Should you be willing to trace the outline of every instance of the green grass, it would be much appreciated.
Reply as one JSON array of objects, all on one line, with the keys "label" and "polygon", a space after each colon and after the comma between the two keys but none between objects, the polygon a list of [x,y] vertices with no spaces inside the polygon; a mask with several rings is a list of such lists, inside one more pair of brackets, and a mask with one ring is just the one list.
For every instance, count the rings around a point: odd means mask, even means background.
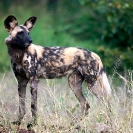
[{"label": "green grass", "polygon": [[[88,115],[82,117],[81,109],[79,103],[70,89],[66,81],[68,79],[64,78],[63,79],[47,80],[41,80],[38,89],[38,125],[33,127],[33,130],[37,133],[45,132],[50,133],[100,133],[104,132],[123,133],[132,133],[133,129],[133,104],[132,93],[130,90],[127,94],[126,91],[127,87],[124,86],[122,83],[121,86],[116,86],[112,85],[113,90],[112,94],[112,98],[109,102],[111,106],[108,106],[108,104],[97,99],[90,91],[85,96],[89,102],[91,107]],[[30,91],[29,87],[27,88],[26,103],[26,115],[25,115],[21,125],[19,128],[11,124],[11,122],[17,119],[18,111],[18,103],[17,84],[14,77],[12,73],[8,73],[1,76],[0,89],[0,132],[2,128],[8,132],[15,133],[20,129],[27,130],[27,124],[32,120],[31,116],[30,105],[31,100],[30,97]],[[84,89],[87,93],[88,90],[84,84]],[[121,79],[121,84],[123,81]],[[117,89],[117,92],[114,90]]]}]

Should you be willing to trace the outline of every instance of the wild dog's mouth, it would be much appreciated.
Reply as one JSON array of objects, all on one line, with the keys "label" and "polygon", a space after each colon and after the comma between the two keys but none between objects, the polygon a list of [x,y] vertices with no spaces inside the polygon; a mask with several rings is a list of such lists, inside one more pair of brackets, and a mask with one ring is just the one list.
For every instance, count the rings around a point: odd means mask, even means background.
[{"label": "wild dog's mouth", "polygon": [[32,44],[28,43],[25,43],[24,47],[25,45],[25,49],[26,48],[30,46]]}]

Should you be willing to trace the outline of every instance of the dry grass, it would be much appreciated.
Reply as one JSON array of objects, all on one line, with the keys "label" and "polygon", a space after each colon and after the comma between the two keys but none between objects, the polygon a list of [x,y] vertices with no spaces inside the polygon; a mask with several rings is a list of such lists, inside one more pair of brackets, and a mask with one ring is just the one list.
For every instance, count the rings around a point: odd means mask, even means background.
[{"label": "dry grass", "polygon": [[114,89],[118,91],[113,91],[112,98],[110,102],[110,107],[108,104],[97,99],[91,92],[87,90],[84,84],[84,93],[86,97],[89,102],[91,107],[87,116],[82,116],[80,106],[72,91],[70,90],[66,79],[46,80],[42,80],[39,85],[38,92],[38,125],[34,127],[32,131],[26,131],[27,127],[27,123],[29,123],[31,119],[30,102],[30,90],[29,85],[27,89],[26,102],[27,113],[24,118],[20,127],[15,126],[10,123],[16,119],[17,119],[18,109],[18,103],[17,84],[14,77],[12,73],[7,73],[9,74],[2,75],[0,79],[0,133],[17,133],[15,132],[24,133],[29,133],[33,131],[33,130],[37,133],[133,133],[133,103],[132,94],[130,91],[130,97],[126,92],[126,88],[123,84],[119,87],[112,86],[113,90]]}]

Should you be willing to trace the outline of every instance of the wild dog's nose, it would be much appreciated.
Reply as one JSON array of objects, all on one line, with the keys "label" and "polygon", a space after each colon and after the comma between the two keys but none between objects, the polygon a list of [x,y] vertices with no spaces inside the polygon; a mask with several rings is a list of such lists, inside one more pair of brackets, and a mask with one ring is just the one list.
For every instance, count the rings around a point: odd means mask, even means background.
[{"label": "wild dog's nose", "polygon": [[30,45],[32,43],[32,39],[30,37],[29,41]]}]

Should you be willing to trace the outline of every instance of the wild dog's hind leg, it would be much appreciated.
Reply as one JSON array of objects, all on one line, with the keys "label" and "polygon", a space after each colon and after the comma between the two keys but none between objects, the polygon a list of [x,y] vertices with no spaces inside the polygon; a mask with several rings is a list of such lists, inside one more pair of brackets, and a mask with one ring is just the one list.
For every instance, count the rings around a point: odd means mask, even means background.
[{"label": "wild dog's hind leg", "polygon": [[82,75],[78,72],[75,72],[71,74],[68,78],[68,82],[70,87],[79,101],[83,110],[86,115],[88,111],[88,110],[90,107],[83,94],[82,89],[82,83],[84,79],[83,79]]}]

